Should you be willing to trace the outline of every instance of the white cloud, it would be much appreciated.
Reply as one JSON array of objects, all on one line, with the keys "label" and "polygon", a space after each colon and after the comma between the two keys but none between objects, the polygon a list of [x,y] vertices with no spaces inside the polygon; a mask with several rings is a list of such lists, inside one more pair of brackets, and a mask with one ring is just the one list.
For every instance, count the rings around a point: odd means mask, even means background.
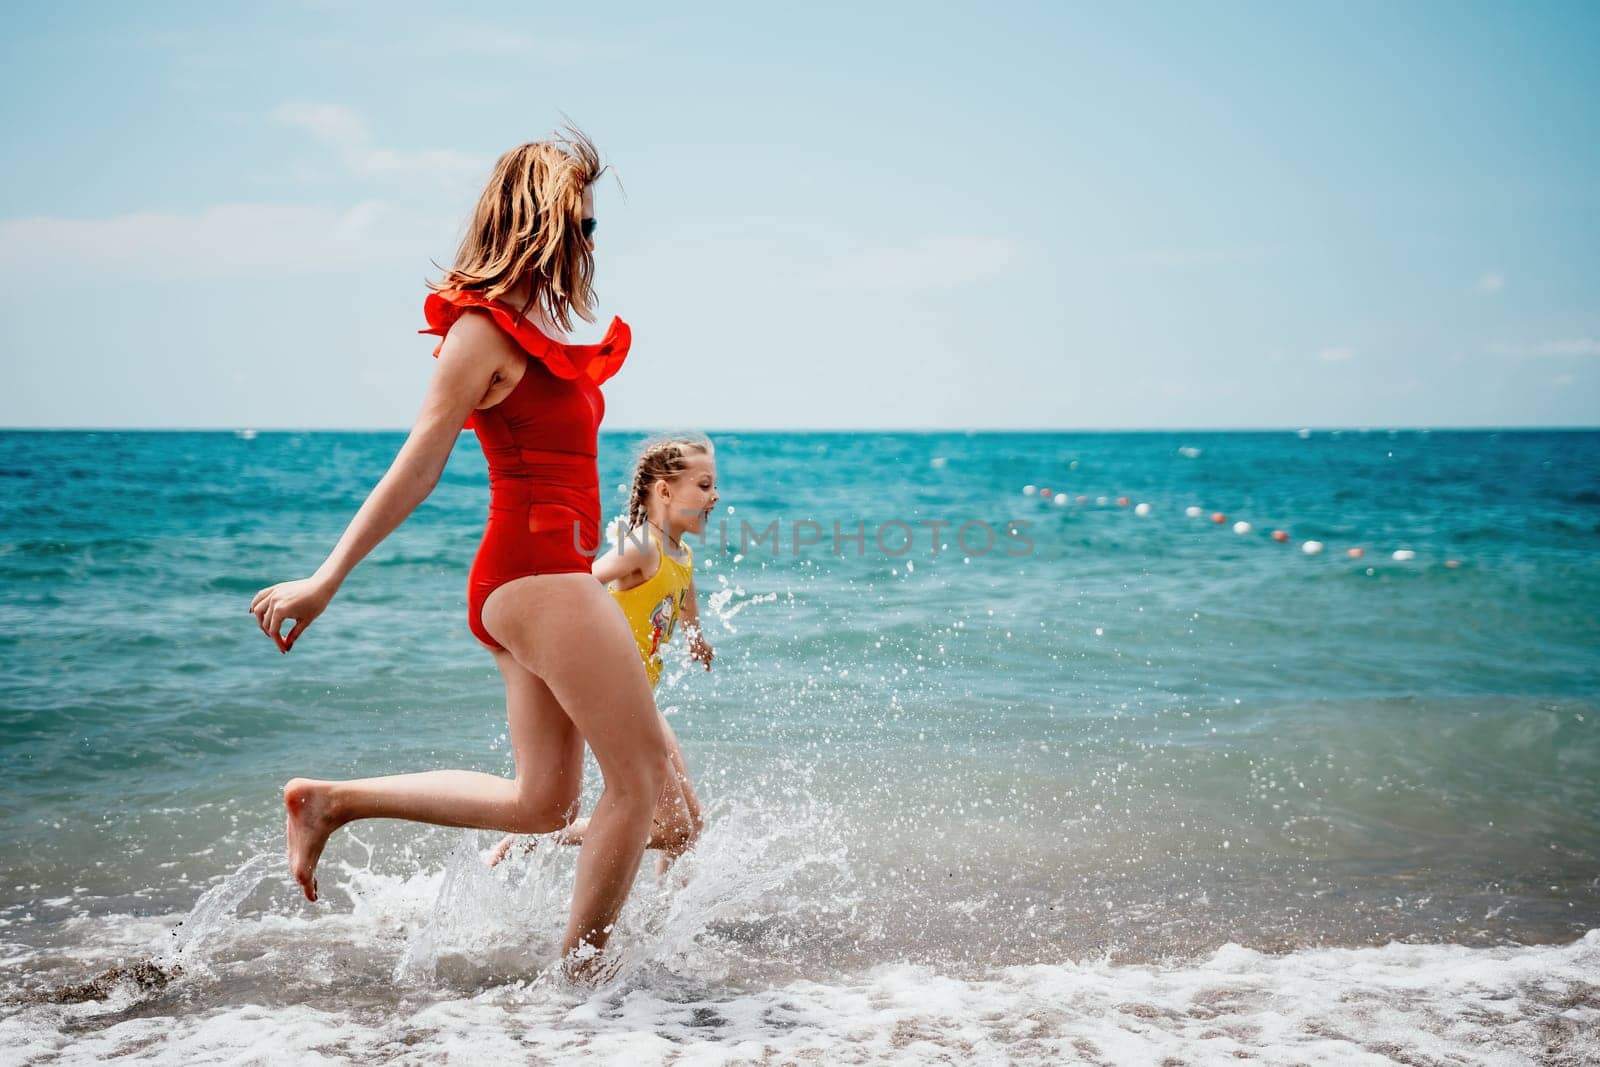
[{"label": "white cloud", "polygon": [[896,290],[950,289],[989,280],[1003,274],[1018,258],[1019,246],[1011,240],[980,236],[941,236],[925,238],[908,246],[867,249],[844,255],[826,264],[814,274],[812,282],[816,287],[832,289]]},{"label": "white cloud", "polygon": [[483,177],[487,171],[487,162],[475,155],[450,149],[429,149],[405,151],[377,146],[364,119],[353,110],[342,106],[301,100],[284,102],[272,111],[271,118],[280,124],[305,130],[320,143],[335,152],[345,167],[354,175],[367,178],[416,177],[451,182]]},{"label": "white cloud", "polygon": [[275,108],[271,114],[273,120],[282,124],[302,128],[324,143],[336,147],[370,142],[370,133],[366,124],[353,110],[342,106],[304,101],[288,101]]},{"label": "white cloud", "polygon": [[340,270],[393,257],[415,256],[424,245],[415,226],[398,226],[389,221],[387,204],[370,200],[344,210],[267,204],[224,204],[195,213],[138,212],[102,219],[42,216],[0,221],[0,274],[12,276],[51,271],[66,275],[124,271],[159,280]]},{"label": "white cloud", "polygon": [[1539,347],[1538,354],[1560,356],[1600,356],[1600,339],[1584,337],[1547,342]]},{"label": "white cloud", "polygon": [[1502,343],[1489,346],[1489,351],[1496,355],[1520,357],[1600,357],[1600,339],[1589,337],[1572,337],[1535,343],[1508,344]]},{"label": "white cloud", "polygon": [[420,178],[474,186],[487,169],[483,160],[466,153],[445,149],[404,151],[377,145],[364,119],[349,107],[291,100],[271,112],[273,121],[302,130],[332,151],[340,169],[361,179],[398,179],[385,187],[383,196],[337,206],[258,203],[221,204],[189,212],[139,211],[107,218],[38,216],[0,220],[0,274],[10,277],[34,275],[43,269],[74,277],[117,272],[158,280],[251,276],[270,277],[290,272],[322,272],[387,261],[415,261],[453,229],[419,211],[395,209]]},{"label": "white cloud", "polygon": [[1491,271],[1481,275],[1473,285],[1473,291],[1481,295],[1492,296],[1499,294],[1504,288],[1506,284],[1506,279],[1503,273],[1496,271]]},{"label": "white cloud", "polygon": [[1319,350],[1316,355],[1319,360],[1326,362],[1346,362],[1354,357],[1355,353],[1353,348],[1346,346],[1328,346]]}]

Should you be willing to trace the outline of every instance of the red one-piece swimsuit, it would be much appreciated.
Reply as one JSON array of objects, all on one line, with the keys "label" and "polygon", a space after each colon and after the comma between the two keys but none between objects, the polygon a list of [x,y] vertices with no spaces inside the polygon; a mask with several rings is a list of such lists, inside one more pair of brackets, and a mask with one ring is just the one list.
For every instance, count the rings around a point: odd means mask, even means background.
[{"label": "red one-piece swimsuit", "polygon": [[419,332],[441,336],[469,309],[484,312],[528,354],[527,369],[511,393],[492,407],[473,412],[465,426],[474,429],[488,464],[490,497],[487,526],[468,578],[468,622],[472,633],[490,649],[502,648],[482,626],[482,605],[494,589],[521,576],[589,571],[600,544],[600,507],[597,462],[597,436],[605,405],[599,386],[615,374],[626,359],[632,333],[621,319],[614,319],[599,345],[570,345],[552,340],[510,306],[472,291],[446,290],[429,294],[423,307],[428,327]]}]

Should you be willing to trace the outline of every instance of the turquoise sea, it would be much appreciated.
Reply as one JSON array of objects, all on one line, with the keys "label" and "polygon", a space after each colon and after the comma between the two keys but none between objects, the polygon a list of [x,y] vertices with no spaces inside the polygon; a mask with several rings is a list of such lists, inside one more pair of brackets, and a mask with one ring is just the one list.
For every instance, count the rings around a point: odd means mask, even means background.
[{"label": "turquoise sea", "polygon": [[[302,902],[283,868],[280,786],[290,775],[344,777],[443,767],[511,772],[498,674],[465,627],[465,581],[488,501],[482,455],[466,433],[436,493],[357,572],[291,656],[280,656],[245,612],[253,591],[312,571],[394,455],[399,433],[0,433],[0,1060],[37,1063],[125,1058],[163,1062],[1204,1063],[1585,1063],[1600,1052],[1600,432],[1289,431],[1246,433],[715,433],[723,504],[696,561],[715,670],[672,659],[659,693],[708,806],[707,837],[667,883],[643,874],[618,931],[620,974],[596,993],[565,988],[547,975],[565,918],[573,854],[550,844],[491,872],[481,860],[494,834],[365,823],[337,835],[322,863],[323,903]],[[603,502],[618,513],[636,433],[602,435]]]}]

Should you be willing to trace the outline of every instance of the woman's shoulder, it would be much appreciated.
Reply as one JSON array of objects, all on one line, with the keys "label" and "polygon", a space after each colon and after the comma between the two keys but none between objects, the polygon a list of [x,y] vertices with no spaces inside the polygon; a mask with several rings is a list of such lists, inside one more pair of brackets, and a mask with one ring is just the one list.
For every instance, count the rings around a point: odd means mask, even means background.
[{"label": "woman's shoulder", "polygon": [[[587,378],[595,384],[603,383],[619,370],[631,346],[631,330],[619,319],[613,319],[603,341],[596,345],[574,345],[551,336],[530,316],[501,301],[472,290],[443,289],[430,292],[425,299],[424,314],[428,326],[418,332],[445,337],[465,318],[473,320],[485,318],[526,353],[540,361],[556,376],[565,379]],[[465,315],[469,311],[483,312],[479,315]]]},{"label": "woman's shoulder", "polygon": [[[498,326],[486,309],[461,308],[461,313],[455,316],[443,335],[448,339],[452,337],[477,342],[492,342],[499,346],[515,347],[514,339]],[[482,313],[468,313],[476,311]]]},{"label": "woman's shoulder", "polygon": [[468,314],[461,317],[448,331],[434,350],[435,357],[461,365],[472,366],[481,370],[514,380],[520,377],[527,358],[519,347],[484,315]]},{"label": "woman's shoulder", "polygon": [[[417,332],[442,338],[432,353],[437,357],[443,352],[448,344],[454,349],[464,345],[476,349],[488,348],[501,352],[519,347],[513,338],[500,328],[487,308],[462,298],[465,294],[455,291],[436,291],[429,294],[424,303],[424,316],[428,325]],[[482,314],[467,314],[480,309]]]}]

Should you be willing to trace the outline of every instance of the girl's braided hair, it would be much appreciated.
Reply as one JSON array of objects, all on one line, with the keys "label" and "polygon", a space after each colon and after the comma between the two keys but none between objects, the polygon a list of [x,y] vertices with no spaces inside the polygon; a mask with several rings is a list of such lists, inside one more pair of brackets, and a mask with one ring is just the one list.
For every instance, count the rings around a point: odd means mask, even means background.
[{"label": "girl's braided hair", "polygon": [[657,438],[645,443],[639,454],[628,507],[627,520],[630,529],[641,529],[648,521],[647,503],[651,488],[658,479],[670,479],[686,470],[690,456],[714,454],[710,440],[700,435],[682,435]]}]

